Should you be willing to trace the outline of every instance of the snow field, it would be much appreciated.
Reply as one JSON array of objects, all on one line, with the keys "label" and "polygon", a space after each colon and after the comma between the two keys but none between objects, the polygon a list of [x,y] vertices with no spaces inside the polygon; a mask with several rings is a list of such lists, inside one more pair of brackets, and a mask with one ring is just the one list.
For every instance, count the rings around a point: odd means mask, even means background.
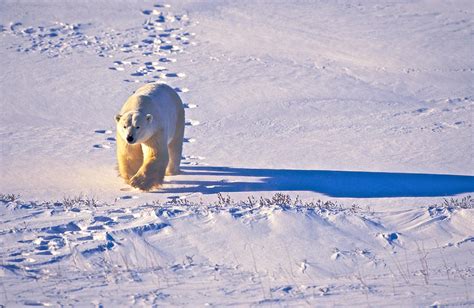
[{"label": "snow field", "polygon": [[[110,2],[82,1],[0,3],[0,90],[1,94],[0,159],[0,304],[8,306],[160,306],[164,305],[315,306],[473,306],[473,203],[472,114],[473,110],[472,5],[469,1],[352,2],[268,2],[242,1],[150,3],[138,0]],[[150,82],[166,82],[176,89],[186,105],[186,132],[181,175],[167,178],[163,189],[144,194],[121,182],[115,169],[115,126],[113,117],[125,99],[140,85]]]}]

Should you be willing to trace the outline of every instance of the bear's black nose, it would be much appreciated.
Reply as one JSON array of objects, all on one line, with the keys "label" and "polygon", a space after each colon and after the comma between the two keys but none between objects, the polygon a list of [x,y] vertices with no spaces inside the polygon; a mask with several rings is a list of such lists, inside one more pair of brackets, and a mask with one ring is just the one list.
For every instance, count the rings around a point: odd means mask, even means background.
[{"label": "bear's black nose", "polygon": [[133,137],[131,136],[127,136],[127,141],[129,142],[133,142]]}]

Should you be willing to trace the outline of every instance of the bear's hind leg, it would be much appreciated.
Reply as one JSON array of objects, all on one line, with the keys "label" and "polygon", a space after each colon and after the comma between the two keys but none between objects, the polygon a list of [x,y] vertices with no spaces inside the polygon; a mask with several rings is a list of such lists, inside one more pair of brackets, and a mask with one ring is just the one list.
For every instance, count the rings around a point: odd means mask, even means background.
[{"label": "bear's hind leg", "polygon": [[124,180],[128,183],[131,178],[138,172],[143,163],[143,154],[142,149],[140,144],[136,145],[130,145],[125,141],[117,134],[116,138],[117,144],[117,149],[118,167],[120,175]]},{"label": "bear's hind leg", "polygon": [[172,139],[171,143],[168,145],[169,161],[166,171],[166,175],[176,175],[180,173],[180,162],[182,157],[182,153],[184,133],[185,122],[184,115],[184,110],[178,114],[177,125],[175,134]]}]

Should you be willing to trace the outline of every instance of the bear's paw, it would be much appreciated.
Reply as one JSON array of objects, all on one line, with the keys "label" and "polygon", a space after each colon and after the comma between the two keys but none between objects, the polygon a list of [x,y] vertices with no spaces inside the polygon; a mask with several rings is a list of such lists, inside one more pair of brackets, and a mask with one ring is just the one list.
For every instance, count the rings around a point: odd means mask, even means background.
[{"label": "bear's paw", "polygon": [[144,191],[148,191],[152,189],[153,188],[158,188],[162,184],[155,181],[154,181],[143,174],[137,174],[131,178],[129,184],[134,187]]}]

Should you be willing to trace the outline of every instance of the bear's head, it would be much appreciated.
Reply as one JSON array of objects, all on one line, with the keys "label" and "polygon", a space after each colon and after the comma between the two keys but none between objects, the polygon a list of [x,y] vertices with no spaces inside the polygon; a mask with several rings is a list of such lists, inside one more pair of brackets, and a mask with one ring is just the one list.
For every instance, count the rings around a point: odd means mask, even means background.
[{"label": "bear's head", "polygon": [[117,130],[120,136],[130,144],[139,144],[144,142],[150,138],[154,133],[152,125],[153,117],[151,114],[144,114],[140,112],[128,112],[121,115],[119,114],[115,116],[115,118],[117,125]]}]

